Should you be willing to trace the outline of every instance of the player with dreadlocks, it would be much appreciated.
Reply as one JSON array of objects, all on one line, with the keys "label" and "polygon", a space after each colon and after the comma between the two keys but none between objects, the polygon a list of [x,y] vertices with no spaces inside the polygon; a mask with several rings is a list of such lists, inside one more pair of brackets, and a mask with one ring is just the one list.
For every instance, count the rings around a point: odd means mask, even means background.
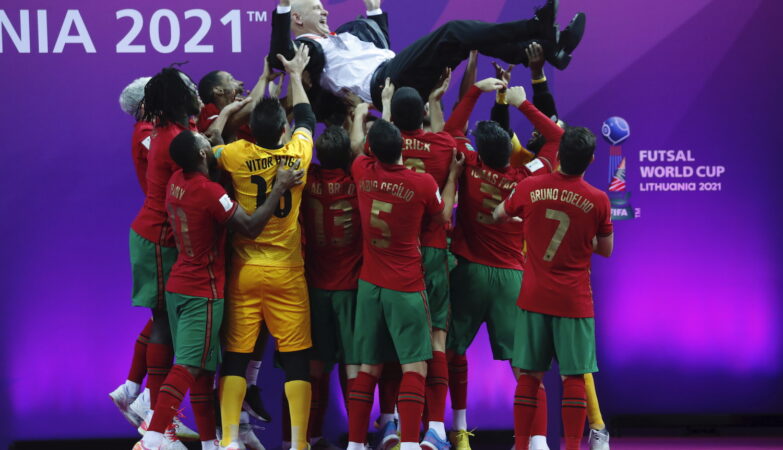
[{"label": "player with dreadlocks", "polygon": [[[143,434],[151,420],[161,384],[168,374],[173,362],[173,349],[165,302],[165,285],[171,268],[177,257],[175,241],[169,224],[165,207],[166,189],[169,178],[180,167],[169,157],[170,142],[184,129],[196,130],[190,117],[198,115],[202,105],[198,95],[196,86],[188,76],[174,68],[165,68],[145,85],[143,120],[154,124],[151,139],[146,176],[147,191],[144,204],[131,226],[130,237],[130,253],[133,276],[132,302],[134,306],[146,307],[152,309],[153,323],[146,355],[150,409],[145,412],[139,430]],[[183,438],[198,439],[197,435],[176,420],[167,432],[168,448],[185,449],[184,445],[177,441],[177,435]],[[213,409],[213,402],[211,397],[193,406],[198,421],[201,410]]]}]

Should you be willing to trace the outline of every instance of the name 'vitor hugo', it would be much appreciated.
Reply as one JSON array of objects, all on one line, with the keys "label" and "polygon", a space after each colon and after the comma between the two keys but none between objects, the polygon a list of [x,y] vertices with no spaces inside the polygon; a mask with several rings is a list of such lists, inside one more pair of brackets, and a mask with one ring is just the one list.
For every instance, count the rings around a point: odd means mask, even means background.
[{"label": "name 'vitor hugo'", "polygon": [[560,201],[564,203],[570,204],[587,213],[594,208],[594,204],[580,195],[565,189],[561,191],[557,188],[544,188],[542,189],[537,189],[530,192],[530,196],[533,203],[545,200]]}]

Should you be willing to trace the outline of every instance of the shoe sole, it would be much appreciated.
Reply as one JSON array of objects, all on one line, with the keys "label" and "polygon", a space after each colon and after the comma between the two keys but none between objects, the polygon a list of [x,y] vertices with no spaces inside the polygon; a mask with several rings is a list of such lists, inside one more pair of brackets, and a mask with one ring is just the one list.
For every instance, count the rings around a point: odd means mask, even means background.
[{"label": "shoe sole", "polygon": [[379,450],[389,450],[393,448],[401,442],[399,436],[391,435],[384,438],[379,446]]},{"label": "shoe sole", "polygon": [[581,41],[585,31],[586,21],[586,17],[584,13],[577,13],[566,28],[560,33],[560,39],[559,44],[561,50],[570,55],[574,51]]}]

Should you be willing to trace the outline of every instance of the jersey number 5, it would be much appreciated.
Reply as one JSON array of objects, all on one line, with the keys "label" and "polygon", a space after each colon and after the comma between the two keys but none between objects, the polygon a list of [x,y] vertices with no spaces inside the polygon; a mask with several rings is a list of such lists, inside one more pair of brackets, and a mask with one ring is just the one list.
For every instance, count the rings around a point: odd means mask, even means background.
[{"label": "jersey number 5", "polygon": [[552,261],[570,225],[570,217],[564,212],[551,209],[546,209],[545,215],[547,219],[557,220],[559,223],[557,228],[549,244],[543,257],[544,261]]},{"label": "jersey number 5", "polygon": [[[256,208],[260,207],[266,200],[267,182],[261,175],[252,175],[250,178],[251,183],[256,184],[258,188],[257,195]],[[292,195],[289,189],[286,191],[282,198],[282,206],[278,205],[274,212],[274,215],[279,218],[283,218],[289,215],[292,208]]]},{"label": "jersey number 5", "polygon": [[379,229],[381,232],[382,238],[375,238],[371,239],[371,244],[379,248],[388,248],[390,244],[391,234],[391,230],[389,224],[384,220],[380,218],[380,212],[391,213],[393,204],[377,200],[373,200],[371,211],[370,226]]}]

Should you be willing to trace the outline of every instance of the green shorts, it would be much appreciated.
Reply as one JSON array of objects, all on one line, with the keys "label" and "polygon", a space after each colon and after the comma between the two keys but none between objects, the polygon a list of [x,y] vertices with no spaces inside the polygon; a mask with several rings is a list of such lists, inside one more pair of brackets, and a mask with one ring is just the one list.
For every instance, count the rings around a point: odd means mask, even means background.
[{"label": "green shorts", "polygon": [[513,354],[516,317],[519,309],[516,305],[522,283],[522,270],[498,268],[471,262],[463,258],[458,258],[458,266],[451,272],[451,305],[452,309],[451,326],[448,337],[448,348],[461,355],[465,353],[475,337],[482,323],[486,321],[493,357],[497,360],[510,360]]},{"label": "green shorts", "polygon": [[425,291],[417,292],[402,292],[383,288],[359,279],[358,287],[354,336],[354,350],[358,361],[364,364],[377,364],[394,361],[405,364],[432,359],[431,329]]},{"label": "green shorts", "polygon": [[448,253],[446,249],[442,249],[431,247],[422,247],[421,249],[427,295],[432,327],[437,329],[448,330],[450,319],[451,309],[449,299],[449,278]]},{"label": "green shorts", "polygon": [[547,372],[551,366],[552,357],[557,358],[561,375],[580,375],[598,371],[596,356],[595,333],[594,318],[572,318],[552,316],[519,309],[514,344],[513,367],[532,372]]},{"label": "green shorts", "polygon": [[337,362],[355,365],[359,363],[354,350],[354,323],[356,312],[356,290],[326,290],[315,288],[309,289],[313,350],[313,358],[325,362],[330,365]]},{"label": "green shorts", "polygon": [[173,247],[165,247],[154,243],[138,235],[135,231],[131,229],[129,240],[130,254],[133,282],[132,305],[155,309],[165,309],[165,285],[172,267],[177,258],[177,249]]},{"label": "green shorts", "polygon": [[166,302],[175,354],[175,359],[177,364],[201,368],[208,371],[215,371],[221,359],[219,331],[222,323],[224,308],[224,299],[211,299],[166,292]]}]

